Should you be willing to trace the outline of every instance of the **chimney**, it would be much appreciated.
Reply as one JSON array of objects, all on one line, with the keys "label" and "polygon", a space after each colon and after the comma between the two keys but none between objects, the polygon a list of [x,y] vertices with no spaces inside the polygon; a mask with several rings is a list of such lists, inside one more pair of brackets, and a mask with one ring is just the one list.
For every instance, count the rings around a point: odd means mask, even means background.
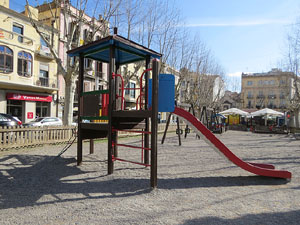
[{"label": "chimney", "polygon": [[29,5],[26,5],[25,8],[25,16],[30,17],[31,15],[32,19],[37,20],[38,20],[38,9],[33,7]]},{"label": "chimney", "polygon": [[9,8],[9,0],[0,0],[0,5],[4,7]]}]

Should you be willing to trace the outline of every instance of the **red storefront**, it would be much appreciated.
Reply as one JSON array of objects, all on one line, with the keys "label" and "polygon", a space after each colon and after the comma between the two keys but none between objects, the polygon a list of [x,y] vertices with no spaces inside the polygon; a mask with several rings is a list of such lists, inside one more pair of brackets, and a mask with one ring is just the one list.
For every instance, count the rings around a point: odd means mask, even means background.
[{"label": "red storefront", "polygon": [[53,100],[51,95],[41,95],[22,93],[6,93],[7,105],[7,113],[16,116],[24,122],[28,120],[32,119],[32,115],[34,115],[34,117],[41,116],[50,116],[50,112],[51,104],[52,100]]}]

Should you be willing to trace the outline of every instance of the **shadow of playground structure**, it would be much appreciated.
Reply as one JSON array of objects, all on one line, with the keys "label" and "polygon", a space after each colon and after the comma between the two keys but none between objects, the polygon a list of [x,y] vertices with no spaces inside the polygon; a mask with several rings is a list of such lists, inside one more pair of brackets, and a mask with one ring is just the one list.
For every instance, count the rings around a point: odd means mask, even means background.
[{"label": "shadow of playground structure", "polygon": [[207,217],[196,219],[189,220],[182,224],[185,225],[196,225],[200,224],[223,225],[241,225],[239,224],[248,225],[254,225],[258,224],[269,225],[283,225],[287,224],[292,225],[298,225],[300,220],[300,210],[295,210],[293,211],[274,213],[249,214],[238,218],[232,219],[226,219],[218,217]]},{"label": "shadow of playground structure", "polygon": [[[75,166],[75,158],[56,158],[49,156],[25,155],[11,155],[0,159],[0,209],[23,207],[36,205],[51,204],[58,202],[71,201],[98,198],[120,198],[147,193],[151,191],[149,187],[149,180],[143,178],[125,179],[114,179],[113,176],[106,176],[106,171],[103,171],[103,175],[94,177],[86,175],[88,173],[94,173],[95,171],[84,172],[79,167]],[[244,177],[196,177],[174,178],[158,179],[158,188],[163,189],[183,189],[209,187],[223,187],[238,186],[261,185],[280,185],[286,183],[287,180],[254,176]],[[8,167],[11,169],[2,169]],[[62,194],[68,194],[67,197]],[[42,197],[49,196],[46,198]]]}]

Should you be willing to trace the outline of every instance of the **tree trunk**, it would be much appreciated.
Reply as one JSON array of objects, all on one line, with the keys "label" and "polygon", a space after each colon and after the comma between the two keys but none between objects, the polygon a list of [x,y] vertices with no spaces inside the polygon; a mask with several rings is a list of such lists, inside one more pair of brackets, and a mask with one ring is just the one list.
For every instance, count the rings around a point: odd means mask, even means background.
[{"label": "tree trunk", "polygon": [[74,101],[75,85],[74,79],[68,79],[70,80],[65,80],[65,103],[64,108],[63,121],[64,125],[71,125],[73,117],[73,105]]},{"label": "tree trunk", "polygon": [[296,128],[300,128],[299,119],[299,112],[300,110],[299,109],[295,109],[297,110],[294,110],[295,120],[295,126]]}]

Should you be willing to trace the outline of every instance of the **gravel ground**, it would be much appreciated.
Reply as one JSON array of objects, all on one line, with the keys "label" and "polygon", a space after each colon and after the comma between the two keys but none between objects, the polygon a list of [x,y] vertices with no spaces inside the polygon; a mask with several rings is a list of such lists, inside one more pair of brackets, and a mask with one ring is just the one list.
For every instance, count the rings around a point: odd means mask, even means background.
[{"label": "gravel ground", "polygon": [[[188,138],[182,140],[182,146],[178,146],[178,140],[174,134],[169,134],[164,145],[158,144],[158,189],[150,190],[150,170],[141,166],[122,162],[115,162],[115,174],[107,176],[107,142],[95,142],[95,154],[89,155],[89,145],[85,142],[83,163],[80,167],[76,167],[76,143],[62,157],[54,158],[64,146],[53,145],[28,149],[0,152],[0,224],[125,224],[258,224],[300,224],[300,141],[286,135],[255,134],[248,132],[229,131],[222,135],[217,135],[234,153],[243,159],[248,161],[274,164],[279,169],[292,171],[293,176],[291,181],[273,178],[259,177],[242,170],[229,162],[211,149],[203,140],[197,140],[194,134],[189,134]],[[132,160],[140,160],[141,155],[134,149],[120,149],[120,157]],[[137,138],[120,139],[119,143],[139,144]]]}]

